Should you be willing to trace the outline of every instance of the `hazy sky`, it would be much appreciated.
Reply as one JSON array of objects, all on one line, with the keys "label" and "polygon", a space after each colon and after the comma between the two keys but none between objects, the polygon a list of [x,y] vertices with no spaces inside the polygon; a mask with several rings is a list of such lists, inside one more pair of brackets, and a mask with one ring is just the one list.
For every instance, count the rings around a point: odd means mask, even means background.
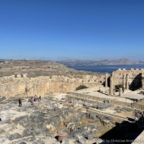
[{"label": "hazy sky", "polygon": [[125,57],[134,60],[144,60],[144,0],[0,0],[0,58],[23,59],[62,59],[66,58],[85,59],[94,59],[98,60],[103,59],[116,59]]}]

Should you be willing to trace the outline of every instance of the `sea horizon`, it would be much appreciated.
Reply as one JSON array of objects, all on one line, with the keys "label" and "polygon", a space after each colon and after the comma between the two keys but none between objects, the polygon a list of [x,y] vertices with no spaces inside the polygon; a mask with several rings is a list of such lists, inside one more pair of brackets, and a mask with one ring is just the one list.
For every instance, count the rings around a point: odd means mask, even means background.
[{"label": "sea horizon", "polygon": [[136,64],[132,65],[102,65],[88,66],[66,66],[69,68],[80,71],[96,72],[105,73],[112,73],[112,72],[117,70],[120,69],[124,69],[128,70],[132,69],[136,70],[137,69],[142,69],[144,68],[144,64]]}]

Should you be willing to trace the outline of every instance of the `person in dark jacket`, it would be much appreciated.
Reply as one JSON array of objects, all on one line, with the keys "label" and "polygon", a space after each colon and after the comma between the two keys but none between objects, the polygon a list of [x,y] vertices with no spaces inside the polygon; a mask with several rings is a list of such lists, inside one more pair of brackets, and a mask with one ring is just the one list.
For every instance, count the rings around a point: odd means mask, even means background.
[{"label": "person in dark jacket", "polygon": [[19,103],[19,107],[23,106],[22,105],[22,101],[20,97],[18,101]]}]

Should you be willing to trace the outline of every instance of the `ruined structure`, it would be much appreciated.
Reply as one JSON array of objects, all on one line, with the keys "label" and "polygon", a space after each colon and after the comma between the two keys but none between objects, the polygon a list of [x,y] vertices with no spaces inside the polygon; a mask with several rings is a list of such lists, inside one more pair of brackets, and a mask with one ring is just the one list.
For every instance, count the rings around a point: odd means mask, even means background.
[{"label": "ruined structure", "polygon": [[132,69],[130,70],[122,69],[117,69],[119,70],[115,71],[112,73],[113,83],[114,86],[119,85],[121,85],[124,89],[125,90],[132,89],[130,90],[135,90],[140,88],[144,88],[144,69],[134,69],[136,70]]},{"label": "ruined structure", "polygon": [[[65,67],[65,66],[50,62],[44,62],[44,64],[38,61],[34,62],[24,61],[13,61],[1,64],[0,75],[1,75],[0,82],[0,95],[5,97],[0,97],[0,117],[2,120],[0,123],[0,143],[17,144],[25,144],[27,143],[32,144],[36,143],[43,144],[67,144],[90,144],[112,142],[125,140],[129,140],[130,144],[142,131],[143,121],[142,111],[144,111],[144,91],[143,93],[144,83],[143,77],[144,75],[143,70],[130,70],[120,69],[112,73],[112,75],[108,74],[103,74],[84,72],[79,72]],[[33,106],[28,101],[29,97],[34,95],[43,96],[41,101],[36,101]],[[81,85],[86,85],[88,88],[80,90],[74,90]],[[21,97],[23,101],[22,107],[19,107],[17,99]],[[138,121],[135,121],[135,112],[137,115]],[[53,93],[57,94],[54,97]],[[66,94],[59,94],[64,93]]]},{"label": "ruined structure", "polygon": [[19,75],[11,75],[13,76],[8,76],[0,78],[0,95],[8,97],[13,96],[26,96],[39,95],[44,96],[53,93],[64,93],[72,91],[74,91],[76,88],[77,87],[81,85],[86,85],[87,87],[91,87],[97,85],[102,81],[105,80],[101,77],[100,77],[93,75],[83,75],[82,78],[77,78],[74,76],[73,75],[70,77],[62,75],[46,76],[42,76],[30,78],[25,76]]},{"label": "ruined structure", "polygon": [[[127,123],[121,122],[122,127],[120,128],[120,126],[116,126],[116,130],[117,131],[113,130],[113,134],[111,131],[105,134],[100,138],[107,140],[108,143],[113,142],[113,143],[122,142],[132,143],[135,138],[136,140],[134,143],[138,141],[139,139],[140,138],[136,139],[136,138],[143,130],[143,122],[144,118],[143,118],[142,114],[144,110],[144,94],[143,96],[144,86],[143,88],[144,83],[143,79],[144,75],[143,69],[139,70],[139,69],[134,70],[134,69],[129,70],[123,69],[117,69],[119,70],[113,72],[109,77],[107,73],[105,76],[105,82],[100,86],[95,86],[95,87],[83,90],[72,92],[67,95],[69,101],[73,104],[81,105],[85,106],[88,110],[89,112],[93,113],[106,115],[117,119],[123,119],[123,121],[127,121]],[[138,117],[138,121],[139,125],[135,126],[136,121],[135,121],[135,117]],[[123,126],[128,128],[127,129],[128,131],[123,130],[121,134],[121,130]],[[131,122],[130,119],[134,119],[134,122]],[[140,137],[143,137],[143,133],[141,135]],[[137,113],[137,116],[135,116],[135,113]]]},{"label": "ruined structure", "polygon": [[87,87],[91,87],[97,85],[98,85],[104,82],[104,75],[95,73],[81,72],[76,71],[71,69],[69,69],[63,65],[52,62],[34,61],[28,61],[24,60],[22,61],[9,61],[6,63],[1,64],[0,75],[1,75],[0,80],[0,95],[8,97],[15,96],[26,96],[39,95],[43,96],[48,95],[54,93],[64,93],[74,91],[78,86],[82,85],[86,85]]}]

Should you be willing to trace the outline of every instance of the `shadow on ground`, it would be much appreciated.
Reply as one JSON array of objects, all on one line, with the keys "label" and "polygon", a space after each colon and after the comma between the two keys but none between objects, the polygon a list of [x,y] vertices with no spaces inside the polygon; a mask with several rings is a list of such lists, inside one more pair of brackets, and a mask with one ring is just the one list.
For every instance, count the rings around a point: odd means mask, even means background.
[{"label": "shadow on ground", "polygon": [[116,126],[112,129],[100,137],[100,138],[104,140],[105,141],[101,143],[103,144],[107,143],[112,144],[123,144],[121,143],[126,144],[124,143],[129,144],[131,144],[140,134],[144,129],[144,119],[142,118],[140,118],[139,121],[135,122],[131,120],[131,122],[125,121],[124,121],[121,123],[116,123]]}]

